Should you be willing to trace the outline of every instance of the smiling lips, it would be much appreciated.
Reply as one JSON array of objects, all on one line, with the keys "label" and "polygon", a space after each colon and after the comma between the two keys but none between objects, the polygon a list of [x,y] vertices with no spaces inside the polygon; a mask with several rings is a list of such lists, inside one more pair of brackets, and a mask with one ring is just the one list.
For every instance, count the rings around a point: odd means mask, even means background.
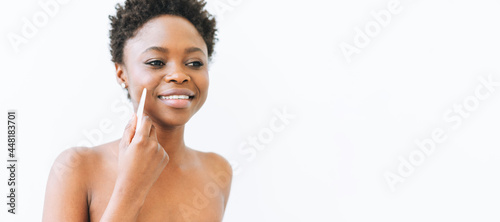
[{"label": "smiling lips", "polygon": [[194,97],[194,92],[188,89],[182,88],[179,88],[175,89],[170,89],[163,92],[158,95],[158,98],[165,104],[171,107],[176,108],[185,108],[189,107]]}]

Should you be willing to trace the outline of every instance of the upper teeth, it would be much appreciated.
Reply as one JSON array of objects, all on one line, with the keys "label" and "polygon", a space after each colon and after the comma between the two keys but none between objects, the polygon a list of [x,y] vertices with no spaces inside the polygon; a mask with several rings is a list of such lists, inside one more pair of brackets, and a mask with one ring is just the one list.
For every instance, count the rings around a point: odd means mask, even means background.
[{"label": "upper teeth", "polygon": [[160,96],[160,99],[189,99],[189,96],[185,95],[171,95],[167,96]]}]

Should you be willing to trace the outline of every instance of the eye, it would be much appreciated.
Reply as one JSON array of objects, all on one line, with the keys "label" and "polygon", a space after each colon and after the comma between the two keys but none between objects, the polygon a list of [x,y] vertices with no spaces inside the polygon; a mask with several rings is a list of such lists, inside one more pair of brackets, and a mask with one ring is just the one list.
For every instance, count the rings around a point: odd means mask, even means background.
[{"label": "eye", "polygon": [[155,60],[145,63],[149,65],[150,65],[157,68],[165,65],[165,63],[159,60]]},{"label": "eye", "polygon": [[191,62],[185,65],[189,66],[194,67],[195,67],[197,68],[203,66],[203,63],[199,61],[193,61],[195,62]]}]

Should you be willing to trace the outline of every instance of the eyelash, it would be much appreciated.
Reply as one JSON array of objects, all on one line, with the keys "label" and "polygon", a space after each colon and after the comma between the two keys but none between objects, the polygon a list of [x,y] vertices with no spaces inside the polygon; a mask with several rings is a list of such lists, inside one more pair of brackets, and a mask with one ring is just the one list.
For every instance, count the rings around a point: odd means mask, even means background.
[{"label": "eyelash", "polygon": [[[166,64],[159,60],[155,60],[145,63],[154,67],[158,67],[163,66]],[[162,64],[157,64],[158,62]]]},{"label": "eyelash", "polygon": [[[165,63],[159,60],[155,60],[145,63],[152,66],[155,68],[160,68],[165,65]],[[195,61],[191,62],[185,65],[188,66],[198,68],[202,67],[204,64],[200,61]],[[191,65],[189,64],[194,64],[192,63],[198,63],[198,65]],[[157,64],[160,63],[162,64]]]},{"label": "eyelash", "polygon": [[195,61],[188,63],[187,66],[191,66],[191,65],[188,64],[198,63],[200,65],[195,65],[197,66],[193,65],[192,66],[193,67],[194,67],[198,68],[204,65],[202,62],[198,61]]}]

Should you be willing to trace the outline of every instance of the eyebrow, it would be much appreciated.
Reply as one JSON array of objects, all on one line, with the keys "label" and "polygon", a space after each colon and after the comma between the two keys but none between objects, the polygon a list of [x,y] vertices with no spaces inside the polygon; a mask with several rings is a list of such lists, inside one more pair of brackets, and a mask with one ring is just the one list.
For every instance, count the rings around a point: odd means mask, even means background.
[{"label": "eyebrow", "polygon": [[168,52],[168,49],[167,49],[163,47],[155,46],[154,46],[147,48],[143,53],[143,54],[149,51],[158,51],[164,53]]},{"label": "eyebrow", "polygon": [[[149,51],[157,51],[163,53],[167,53],[168,51],[168,49],[163,47],[157,46],[153,46],[148,48],[143,52],[143,54]],[[205,54],[202,49],[201,49],[197,47],[190,47],[185,49],[184,53],[187,54],[195,52],[202,52],[205,56]]]},{"label": "eyebrow", "polygon": [[200,52],[202,52],[205,56],[205,54],[202,49],[201,49],[197,47],[192,47],[185,49],[185,54],[187,54],[199,51]]}]

